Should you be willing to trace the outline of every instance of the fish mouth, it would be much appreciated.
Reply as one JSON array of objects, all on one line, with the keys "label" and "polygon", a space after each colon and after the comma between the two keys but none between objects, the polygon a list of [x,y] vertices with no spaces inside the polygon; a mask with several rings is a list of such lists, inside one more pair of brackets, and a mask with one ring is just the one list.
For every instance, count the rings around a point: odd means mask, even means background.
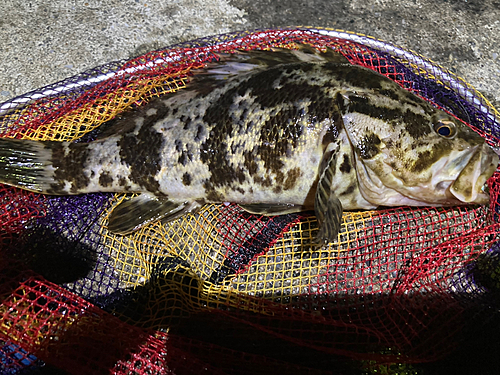
[{"label": "fish mouth", "polygon": [[465,203],[470,203],[485,204],[489,202],[489,195],[485,192],[483,188],[487,180],[491,177],[498,167],[499,157],[485,142],[483,146],[476,151],[462,170],[455,181],[451,185],[449,191],[458,200]]}]

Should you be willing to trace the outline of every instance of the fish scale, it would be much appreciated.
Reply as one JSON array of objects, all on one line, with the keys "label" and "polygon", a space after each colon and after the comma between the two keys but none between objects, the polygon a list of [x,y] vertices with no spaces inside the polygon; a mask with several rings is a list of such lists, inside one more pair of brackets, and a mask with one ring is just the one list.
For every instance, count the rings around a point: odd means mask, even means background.
[{"label": "fish scale", "polygon": [[336,240],[342,210],[371,209],[383,205],[438,205],[486,203],[488,198],[481,188],[498,166],[498,157],[479,136],[462,123],[374,71],[351,64],[342,56],[330,50],[320,52],[306,45],[295,51],[278,49],[219,55],[220,61],[209,63],[206,68],[193,71],[192,79],[185,89],[157,98],[142,106],[122,114],[106,132],[110,136],[87,143],[78,144],[0,139],[0,181],[30,190],[51,194],[77,194],[108,191],[142,193],[137,197],[123,202],[112,211],[108,228],[118,234],[127,234],[155,220],[173,220],[210,202],[235,202],[251,213],[274,215],[314,209],[320,225],[318,244]]}]

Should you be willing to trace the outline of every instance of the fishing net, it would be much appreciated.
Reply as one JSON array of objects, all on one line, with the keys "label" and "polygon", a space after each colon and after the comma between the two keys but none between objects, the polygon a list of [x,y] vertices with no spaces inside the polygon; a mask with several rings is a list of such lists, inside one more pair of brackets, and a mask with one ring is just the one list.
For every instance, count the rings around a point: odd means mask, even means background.
[{"label": "fishing net", "polygon": [[[98,194],[64,197],[45,196],[0,185],[0,369],[5,373],[19,373],[212,374],[297,373],[301,374],[360,373],[416,373],[446,366],[480,366],[474,358],[498,349],[498,311],[500,296],[500,250],[498,246],[498,173],[489,180],[491,205],[438,208],[395,208],[374,211],[344,212],[339,241],[319,249],[309,245],[319,227],[314,216],[303,214],[268,217],[248,214],[234,204],[206,205],[201,211],[167,224],[154,223],[128,236],[116,236],[106,230],[107,216],[125,195]],[[122,111],[142,105],[154,97],[182,89],[189,81],[189,71],[215,58],[214,53],[274,47],[293,48],[303,42],[321,49],[328,47],[344,54],[351,62],[374,70],[468,123],[492,145],[497,147],[500,134],[499,114],[472,86],[422,56],[369,37],[335,30],[296,28],[236,33],[187,42],[128,60],[110,63],[0,104],[0,136],[28,139],[85,142],[96,138]]]}]

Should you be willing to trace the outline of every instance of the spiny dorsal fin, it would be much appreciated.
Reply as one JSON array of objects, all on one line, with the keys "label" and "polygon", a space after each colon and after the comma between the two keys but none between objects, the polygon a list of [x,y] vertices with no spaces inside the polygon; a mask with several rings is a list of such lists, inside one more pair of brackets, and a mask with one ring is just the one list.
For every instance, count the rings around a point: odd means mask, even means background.
[{"label": "spiny dorsal fin", "polygon": [[349,60],[340,53],[328,48],[323,52],[307,44],[299,44],[299,48],[294,50],[282,48],[271,48],[268,50],[255,50],[247,51],[239,50],[233,53],[216,53],[220,60],[208,63],[206,67],[192,72],[196,78],[200,78],[208,76],[213,79],[220,80],[244,73],[259,70],[263,70],[277,65],[299,63],[314,63],[331,62],[341,64],[350,64]]}]

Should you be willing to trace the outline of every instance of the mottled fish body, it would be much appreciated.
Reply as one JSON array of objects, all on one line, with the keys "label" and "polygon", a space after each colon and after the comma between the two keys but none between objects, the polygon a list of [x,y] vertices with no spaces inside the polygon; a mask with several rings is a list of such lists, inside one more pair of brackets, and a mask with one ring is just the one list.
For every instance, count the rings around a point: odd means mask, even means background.
[{"label": "mottled fish body", "polygon": [[298,51],[281,50],[244,52],[221,56],[221,61],[209,64],[206,69],[198,71],[185,89],[153,100],[141,107],[123,114],[108,131],[112,135],[87,143],[42,142],[0,139],[0,182],[47,194],[77,194],[95,192],[138,192],[143,194],[116,207],[111,215],[109,227],[114,232],[125,234],[149,222],[163,218],[172,220],[209,202],[236,202],[251,213],[280,214],[314,209],[320,223],[319,242],[329,242],[337,237],[342,209],[371,209],[379,206],[422,205],[446,205],[488,202],[488,196],[480,189],[498,166],[498,157],[479,136],[462,123],[374,71],[352,64],[331,50],[321,53],[309,47],[303,47]]}]

